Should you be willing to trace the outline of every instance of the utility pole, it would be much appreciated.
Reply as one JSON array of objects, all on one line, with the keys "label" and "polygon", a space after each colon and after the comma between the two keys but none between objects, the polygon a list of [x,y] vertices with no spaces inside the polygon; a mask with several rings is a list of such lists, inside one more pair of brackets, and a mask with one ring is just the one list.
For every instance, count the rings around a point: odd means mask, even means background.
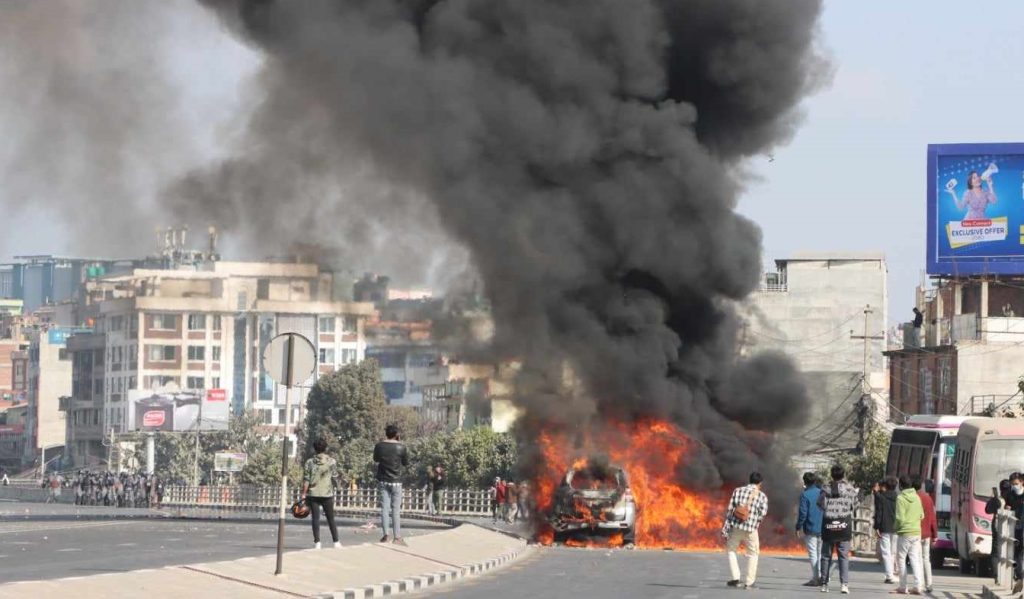
[{"label": "utility pole", "polygon": [[873,340],[884,340],[884,335],[868,335],[869,317],[874,312],[869,303],[863,311],[864,315],[864,326],[862,335],[853,335],[851,330],[851,339],[859,339],[863,341],[862,388],[862,393],[856,409],[857,413],[858,439],[858,452],[863,455],[865,448],[867,435],[870,424],[871,387],[869,376],[869,342]]},{"label": "utility pole", "polygon": [[195,439],[194,462],[193,486],[198,487],[199,485],[199,464],[200,442],[200,431],[202,419],[202,413],[204,397],[200,396],[198,414],[196,424]]}]

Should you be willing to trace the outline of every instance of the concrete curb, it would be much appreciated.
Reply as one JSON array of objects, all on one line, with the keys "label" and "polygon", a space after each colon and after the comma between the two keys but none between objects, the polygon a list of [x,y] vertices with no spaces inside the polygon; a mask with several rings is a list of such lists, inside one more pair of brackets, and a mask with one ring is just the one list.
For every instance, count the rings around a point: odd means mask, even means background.
[{"label": "concrete curb", "polygon": [[314,596],[318,599],[368,599],[395,595],[403,593],[421,590],[488,572],[515,560],[532,550],[533,545],[524,546],[493,558],[458,568],[440,571],[398,580],[369,585],[359,588],[353,588],[319,594]]}]

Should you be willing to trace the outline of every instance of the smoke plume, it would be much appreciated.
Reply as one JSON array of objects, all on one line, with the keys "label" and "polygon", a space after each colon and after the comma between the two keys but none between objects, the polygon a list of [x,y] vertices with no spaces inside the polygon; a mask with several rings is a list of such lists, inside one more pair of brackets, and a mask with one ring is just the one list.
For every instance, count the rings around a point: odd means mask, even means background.
[{"label": "smoke plume", "polygon": [[[736,358],[736,319],[729,305],[754,290],[761,266],[759,228],[733,210],[743,185],[742,160],[788,140],[799,120],[798,101],[821,82],[822,62],[814,47],[820,0],[636,0],[417,0],[206,0],[226,25],[267,56],[261,79],[266,95],[252,122],[250,148],[231,162],[195,173],[170,195],[185,214],[233,213],[270,235],[270,223],[290,216],[315,232],[331,226],[351,234],[345,215],[333,212],[325,189],[355,169],[367,169],[399,192],[366,200],[375,207],[358,221],[383,212],[440,224],[468,253],[493,308],[496,353],[522,359],[515,400],[526,410],[519,429],[528,436],[545,427],[597,426],[608,419],[668,418],[683,426],[704,448],[679,476],[708,484],[742,480],[751,469],[774,467],[772,432],[800,423],[808,400],[791,363],[777,355]],[[579,384],[567,393],[567,376]]]}]

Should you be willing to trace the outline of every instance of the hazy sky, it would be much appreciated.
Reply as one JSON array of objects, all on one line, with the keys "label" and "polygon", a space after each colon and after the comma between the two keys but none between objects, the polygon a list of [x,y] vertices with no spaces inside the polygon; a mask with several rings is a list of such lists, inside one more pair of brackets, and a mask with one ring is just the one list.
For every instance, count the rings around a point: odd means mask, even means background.
[{"label": "hazy sky", "polygon": [[[806,102],[806,120],[790,145],[775,152],[772,163],[766,158],[752,161],[751,169],[758,177],[741,200],[740,211],[762,225],[765,264],[798,251],[882,250],[889,262],[890,321],[906,320],[913,304],[913,291],[925,263],[925,152],[927,143],[1024,141],[1024,123],[1016,112],[1024,95],[1024,77],[1017,57],[1024,55],[1024,36],[1020,35],[1024,3],[1008,0],[966,4],[948,1],[856,2],[827,1],[820,42],[833,61],[833,84]],[[197,30],[193,21],[199,13],[190,10],[168,37],[171,50],[167,66],[171,80],[181,86],[181,117],[194,128],[200,153],[211,157],[240,125],[247,99],[247,82],[256,70],[258,58],[247,49],[217,32],[212,21]],[[0,260],[22,253],[82,254],[51,214],[29,211],[11,218],[0,239]],[[0,173],[11,145],[0,145]],[[6,197],[0,184],[0,206],[18,199]],[[0,125],[11,115],[0,114]],[[139,225],[152,230],[153,222]]]}]

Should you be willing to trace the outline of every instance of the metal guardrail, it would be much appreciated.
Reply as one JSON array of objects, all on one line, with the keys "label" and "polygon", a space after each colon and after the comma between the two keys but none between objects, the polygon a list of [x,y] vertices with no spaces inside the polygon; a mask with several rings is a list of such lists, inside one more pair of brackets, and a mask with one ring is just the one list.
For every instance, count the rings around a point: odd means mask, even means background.
[{"label": "metal guardrail", "polygon": [[[267,486],[166,486],[160,507],[185,509],[190,508],[204,508],[235,513],[261,513],[274,512],[279,508],[280,488]],[[439,510],[442,514],[462,516],[486,515],[491,513],[491,496],[488,490],[445,489],[441,494]],[[354,489],[336,489],[335,502],[336,509],[371,510],[379,508],[379,490],[375,488],[359,488]],[[409,512],[428,512],[429,490],[403,488],[402,510]],[[289,487],[290,502],[298,501],[300,489],[296,487]]]}]

